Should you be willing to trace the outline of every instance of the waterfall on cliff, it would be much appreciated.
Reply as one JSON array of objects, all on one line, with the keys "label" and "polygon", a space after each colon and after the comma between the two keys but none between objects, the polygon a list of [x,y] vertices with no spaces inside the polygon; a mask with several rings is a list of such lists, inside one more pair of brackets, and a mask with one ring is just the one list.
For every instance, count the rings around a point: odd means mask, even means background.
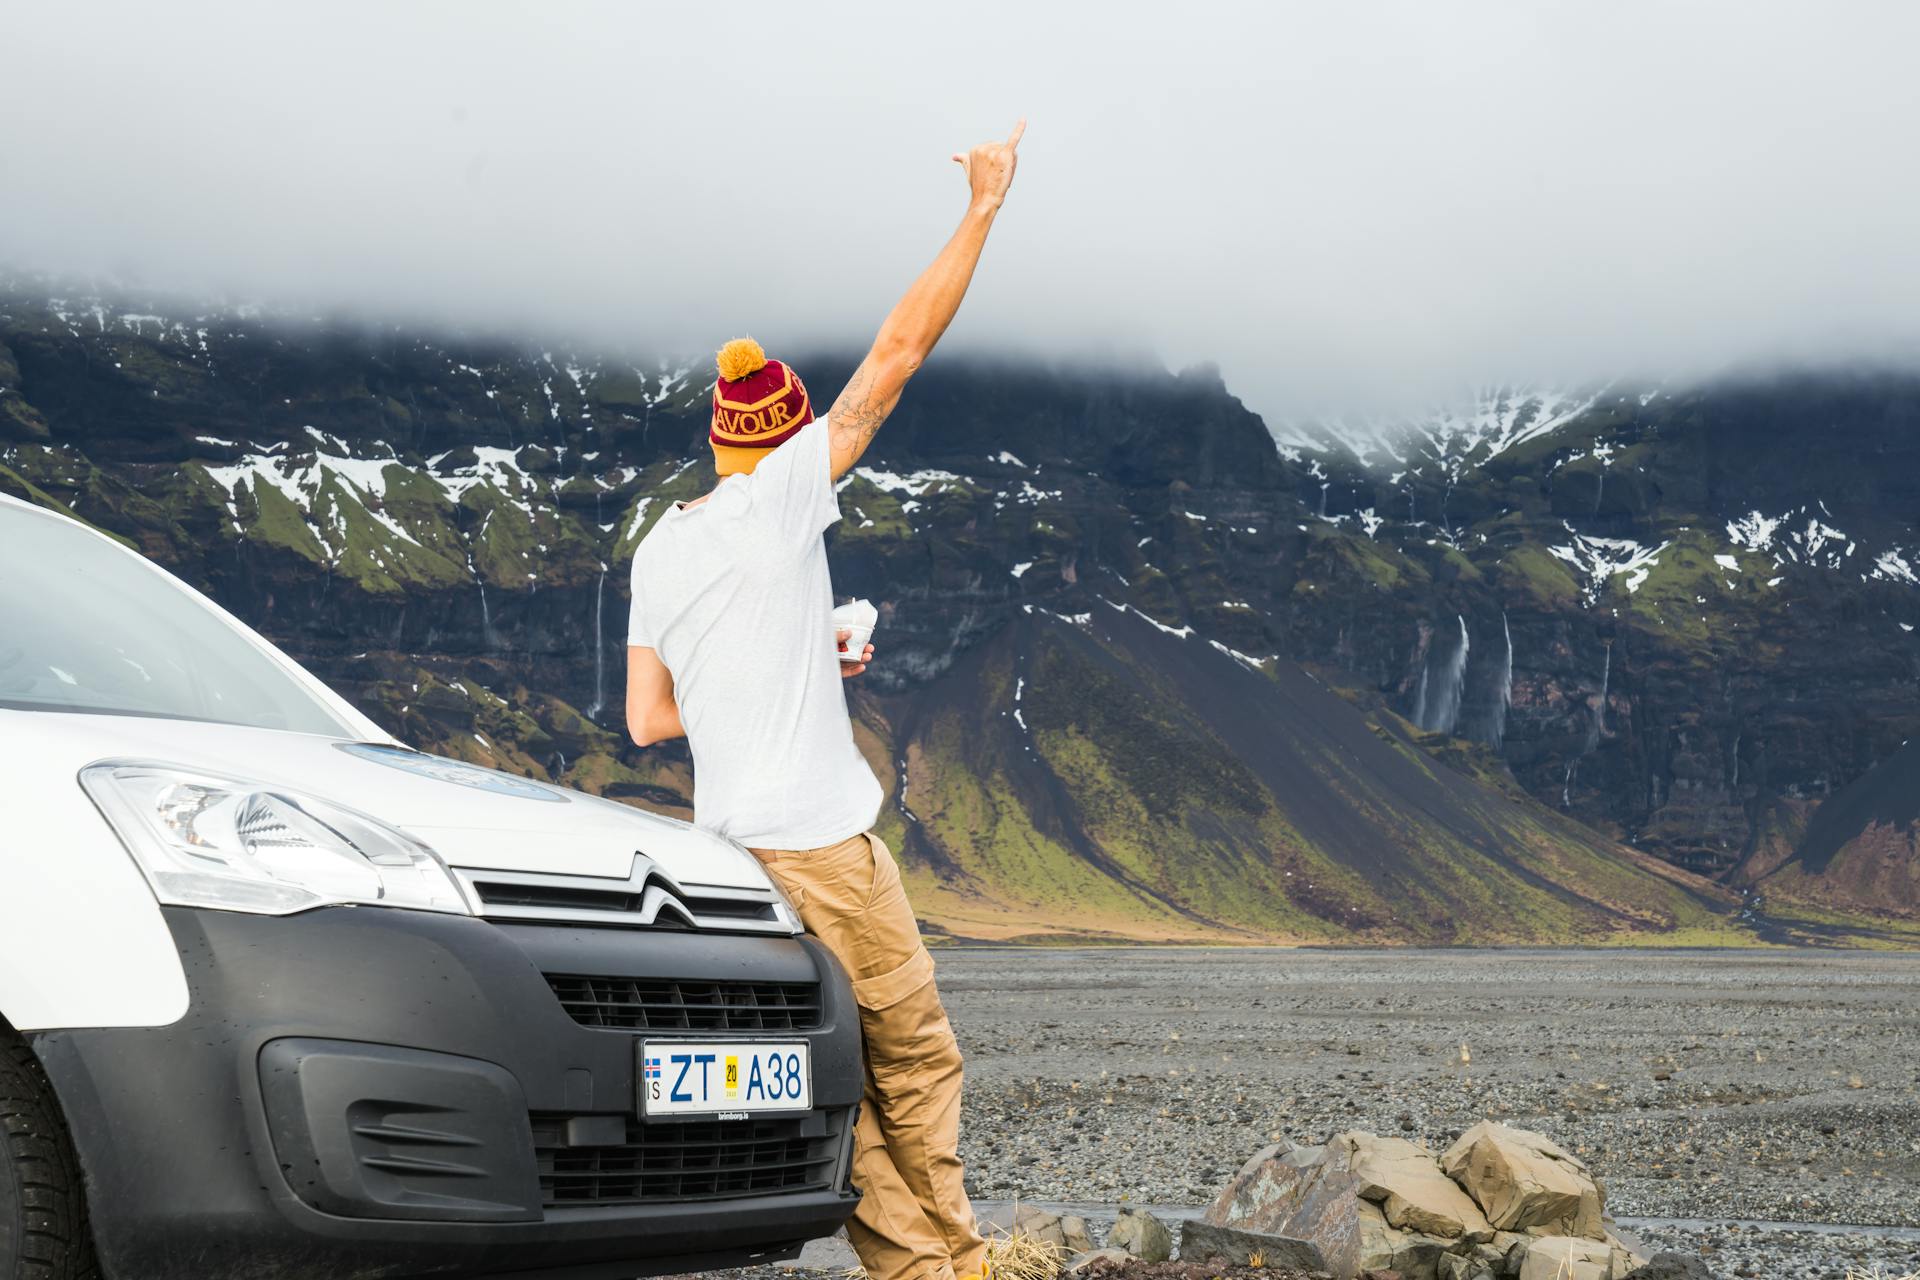
[{"label": "waterfall on cliff", "polygon": [[604,628],[603,624],[604,588],[608,567],[603,561],[597,582],[594,619],[595,689],[594,699],[587,712],[587,719],[597,721],[605,705],[604,674]]},{"label": "waterfall on cliff", "polygon": [[1611,642],[1607,642],[1604,651],[1603,672],[1592,737],[1594,745],[1597,745],[1598,738],[1606,732],[1606,717],[1610,684]]},{"label": "waterfall on cliff", "polygon": [[[1415,707],[1415,721],[1423,731],[1453,733],[1458,725],[1464,679],[1470,648],[1469,632],[1463,616],[1458,616],[1460,635],[1458,647],[1447,656],[1445,666],[1436,679],[1430,680],[1424,667]],[[1433,661],[1430,653],[1427,665]]]},{"label": "waterfall on cliff", "polygon": [[1496,706],[1491,722],[1490,743],[1497,748],[1503,743],[1507,716],[1512,702],[1513,645],[1507,613],[1503,610],[1502,615],[1504,646],[1504,658],[1501,676],[1497,691]]},{"label": "waterfall on cliff", "polygon": [[1606,718],[1607,700],[1610,687],[1611,641],[1604,645],[1602,678],[1597,701],[1590,704],[1593,712],[1581,748],[1567,763],[1563,785],[1562,808],[1570,808],[1570,791],[1580,761],[1597,750],[1601,738],[1606,732]]},{"label": "waterfall on cliff", "polygon": [[496,647],[495,635],[491,621],[490,610],[485,589],[484,578],[478,581],[482,613],[483,626],[482,633],[483,649],[490,651]]},{"label": "waterfall on cliff", "polygon": [[1321,519],[1325,519],[1327,515],[1328,492],[1330,487],[1330,482],[1323,482],[1321,486],[1318,515]]},{"label": "waterfall on cliff", "polygon": [[1442,693],[1440,722],[1443,732],[1452,733],[1457,727],[1462,698],[1464,679],[1470,648],[1470,636],[1463,616],[1458,617],[1460,631],[1460,642],[1447,667]]}]

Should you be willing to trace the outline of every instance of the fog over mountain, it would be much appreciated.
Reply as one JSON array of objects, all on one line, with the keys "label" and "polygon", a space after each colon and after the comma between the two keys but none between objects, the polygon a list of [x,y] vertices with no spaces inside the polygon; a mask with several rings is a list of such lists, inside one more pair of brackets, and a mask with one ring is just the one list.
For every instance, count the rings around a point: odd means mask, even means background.
[{"label": "fog over mountain", "polygon": [[961,177],[946,155],[1031,117],[1019,183],[952,342],[1057,357],[1116,350],[1219,363],[1229,384],[1268,417],[1393,410],[1476,380],[1688,376],[1734,364],[1858,356],[1901,359],[1920,346],[1920,176],[1908,159],[1920,117],[1920,82],[1910,72],[1920,10],[1897,3],[1265,6],[1112,4],[1095,9],[980,3],[926,17],[895,5],[363,4],[297,6],[191,3],[31,5],[9,14],[0,266],[322,309],[581,336],[651,350],[702,350],[741,330],[786,349],[862,341],[961,211]]}]

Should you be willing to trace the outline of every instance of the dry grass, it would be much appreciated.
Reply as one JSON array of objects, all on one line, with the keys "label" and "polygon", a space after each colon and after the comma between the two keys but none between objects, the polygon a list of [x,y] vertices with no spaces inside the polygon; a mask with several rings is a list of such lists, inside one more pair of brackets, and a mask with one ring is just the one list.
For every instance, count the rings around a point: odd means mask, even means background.
[{"label": "dry grass", "polygon": [[[1029,1235],[997,1232],[987,1239],[987,1280],[1055,1280],[1065,1260],[1065,1254],[1059,1247]],[[857,1266],[840,1272],[841,1280],[869,1280],[865,1267]]]},{"label": "dry grass", "polygon": [[1026,1234],[998,1233],[988,1239],[988,1274],[991,1280],[1054,1280],[1065,1260],[1064,1252],[1057,1246]]},{"label": "dry grass", "polygon": [[1850,1267],[1847,1272],[1847,1280],[1920,1280],[1920,1272],[1910,1272],[1898,1275],[1883,1270],[1876,1264],[1868,1270],[1858,1270]]}]

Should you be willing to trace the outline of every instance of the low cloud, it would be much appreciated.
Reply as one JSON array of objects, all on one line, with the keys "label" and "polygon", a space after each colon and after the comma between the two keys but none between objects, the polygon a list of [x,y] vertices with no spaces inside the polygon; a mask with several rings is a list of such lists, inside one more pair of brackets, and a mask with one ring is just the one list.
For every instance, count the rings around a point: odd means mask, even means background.
[{"label": "low cloud", "polygon": [[1272,416],[1393,409],[1476,381],[1688,376],[1744,362],[1906,356],[1920,345],[1920,176],[1910,158],[1920,127],[1920,8],[1895,4],[1022,5],[985,3],[918,16],[912,6],[457,3],[204,4],[30,5],[9,15],[0,262],[153,287],[591,338],[641,349],[689,351],[750,331],[776,349],[862,342],[959,218],[964,189],[948,153],[1032,118],[1019,178],[952,343],[1059,358],[1119,350],[1217,364],[1253,407]]}]

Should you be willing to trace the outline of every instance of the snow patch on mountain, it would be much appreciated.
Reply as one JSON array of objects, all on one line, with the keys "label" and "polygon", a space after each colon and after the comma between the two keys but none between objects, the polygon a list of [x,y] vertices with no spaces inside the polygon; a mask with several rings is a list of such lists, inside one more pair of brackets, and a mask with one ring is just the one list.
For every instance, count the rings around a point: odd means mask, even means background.
[{"label": "snow patch on mountain", "polygon": [[1617,576],[1625,575],[1624,587],[1630,594],[1639,591],[1671,541],[1650,548],[1632,539],[1606,538],[1580,534],[1567,525],[1570,541],[1565,544],[1548,546],[1549,553],[1568,564],[1584,576],[1583,599],[1589,607],[1595,605],[1611,580]]},{"label": "snow patch on mountain", "polygon": [[1258,671],[1276,660],[1275,655],[1261,658],[1246,654],[1217,640],[1209,639],[1207,642],[1211,647],[1250,669]]},{"label": "snow patch on mountain", "polygon": [[1108,599],[1104,596],[1095,597],[1118,612],[1131,613],[1140,618],[1164,633],[1180,639],[1190,638],[1195,634],[1195,630],[1190,624],[1182,627],[1173,627],[1152,617],[1131,604],[1119,603]]},{"label": "snow patch on mountain", "polygon": [[[354,458],[343,453],[319,452],[285,457],[266,453],[250,453],[231,465],[203,467],[207,475],[230,494],[226,505],[236,532],[242,529],[237,504],[239,485],[270,486],[284,495],[300,513],[318,542],[337,557],[346,544],[345,515],[336,503],[328,523],[317,522],[313,514],[321,491],[329,477],[345,488],[369,518],[403,541],[419,547],[418,538],[383,509],[390,469],[408,470],[397,458],[377,459]],[[306,428],[315,438],[332,441],[325,433]]]},{"label": "snow patch on mountain", "polygon": [[638,499],[627,527],[623,532],[621,540],[623,544],[631,542],[637,538],[645,520],[648,510],[655,501],[654,497],[649,496]]},{"label": "snow patch on mountain", "polygon": [[1515,386],[1480,387],[1466,402],[1407,417],[1340,417],[1307,422],[1282,422],[1272,429],[1283,456],[1295,462],[1304,454],[1345,454],[1368,469],[1394,467],[1403,476],[1410,464],[1431,458],[1459,466],[1482,464],[1526,442],[1545,436],[1577,421],[1613,390],[1611,383],[1596,389],[1576,390]]},{"label": "snow patch on mountain", "polygon": [[1776,567],[1791,564],[1831,569],[1843,568],[1859,548],[1856,540],[1831,522],[1833,518],[1822,501],[1773,516],[1754,510],[1729,522],[1726,527],[1729,538],[1735,545],[1757,553],[1770,555]]},{"label": "snow patch on mountain", "polygon": [[1894,548],[1883,553],[1875,559],[1871,577],[1878,579],[1905,583],[1909,585],[1920,585],[1920,573],[1916,572],[1914,560],[1909,558],[1910,553],[1903,554],[1900,548]]},{"label": "snow patch on mountain", "polygon": [[428,459],[432,477],[456,502],[470,489],[482,483],[490,484],[509,498],[517,498],[526,482],[524,473],[518,465],[518,451],[494,446],[477,445],[471,447],[476,459],[474,464],[441,471],[443,464],[452,454],[451,450]]},{"label": "snow patch on mountain", "polygon": [[[974,484],[971,479],[946,470],[936,469],[924,469],[903,475],[871,467],[857,467],[852,473],[885,492],[901,492],[913,497],[919,497],[952,484]],[[848,477],[841,480],[837,488],[843,491],[852,480]]]}]

